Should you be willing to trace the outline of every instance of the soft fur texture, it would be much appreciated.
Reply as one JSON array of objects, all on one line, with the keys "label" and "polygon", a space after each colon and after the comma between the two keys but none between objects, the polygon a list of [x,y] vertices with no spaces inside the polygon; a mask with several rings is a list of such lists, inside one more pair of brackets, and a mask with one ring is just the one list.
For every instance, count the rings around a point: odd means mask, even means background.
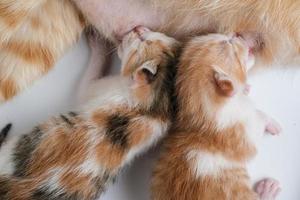
[{"label": "soft fur texture", "polygon": [[[238,32],[244,36],[251,38],[256,45],[254,52],[257,57],[257,64],[272,64],[276,62],[285,64],[290,63],[299,63],[300,39],[300,1],[294,0],[229,0],[184,0],[180,1],[158,0],[116,0],[112,1],[102,0],[73,0],[91,24],[95,25],[102,34],[110,40],[117,42],[126,33],[139,25],[143,25],[179,38],[184,38],[201,33],[214,32],[226,33],[231,32]],[[82,19],[69,0],[31,0],[24,2],[16,0],[1,0],[0,5],[0,100],[4,101],[12,97],[50,69],[57,60],[60,55],[64,53],[69,46],[75,42],[82,29]]]},{"label": "soft fur texture", "polygon": [[264,181],[269,184],[260,184],[259,190],[253,192],[245,166],[256,154],[256,143],[266,130],[276,135],[280,132],[280,128],[272,119],[255,109],[248,96],[247,72],[253,64],[253,56],[246,41],[232,34],[228,36],[215,34],[204,36],[193,38],[185,47],[179,63],[175,89],[178,103],[178,114],[170,135],[164,143],[164,150],[155,168],[152,183],[152,200],[252,200],[257,199],[270,200],[274,199],[280,189],[277,181],[269,179]]},{"label": "soft fur texture", "polygon": [[252,37],[258,44],[255,51],[258,56],[258,61],[262,60],[265,63],[271,63],[275,61],[291,62],[295,57],[299,58],[300,36],[300,2],[293,0],[268,0],[264,1],[256,0],[246,0],[242,1],[236,0],[220,0],[216,1],[208,0],[186,0],[180,1],[158,0],[138,1],[140,0],[118,0],[114,1],[94,0],[73,0],[79,7],[90,22],[94,25],[107,37],[113,39],[114,36],[122,37],[122,35],[137,25],[143,25],[179,38],[185,38],[192,35],[209,32],[217,32],[221,33],[238,32],[248,37]]},{"label": "soft fur texture", "polygon": [[0,3],[0,102],[10,99],[29,85],[35,80],[48,72],[64,52],[77,41],[83,28],[84,21],[74,5],[68,0],[30,0],[26,1],[10,0],[1,0]]},{"label": "soft fur texture", "polygon": [[173,63],[177,54],[178,41],[162,34],[152,32],[141,27],[126,35],[119,49],[119,54],[122,61],[122,76],[109,77],[95,82],[91,87],[87,102],[77,111],[55,117],[48,121],[38,126],[30,133],[18,137],[14,137],[9,140],[1,147],[0,155],[0,200],[51,200],[55,199],[90,200],[96,199],[116,177],[120,171],[138,155],[145,151],[165,136],[174,114],[172,93],[174,85],[174,74],[176,70]]}]

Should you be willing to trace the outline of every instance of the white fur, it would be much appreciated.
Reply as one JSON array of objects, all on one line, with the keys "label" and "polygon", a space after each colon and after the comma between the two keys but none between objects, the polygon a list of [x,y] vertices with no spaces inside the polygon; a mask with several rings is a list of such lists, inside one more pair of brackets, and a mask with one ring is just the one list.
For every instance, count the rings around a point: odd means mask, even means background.
[{"label": "white fur", "polygon": [[84,161],[80,166],[79,169],[82,173],[86,174],[90,174],[94,177],[98,176],[101,172],[101,171],[105,172],[104,171],[100,166],[99,164],[94,158],[90,157]]},{"label": "white fur", "polygon": [[53,191],[54,192],[55,190],[56,195],[57,195],[61,194],[65,192],[64,190],[59,183],[60,181],[59,182],[62,172],[63,174],[63,168],[55,168],[51,170],[50,169],[49,174],[48,172],[49,178],[45,180],[45,182],[43,186],[49,190],[49,192]]},{"label": "white fur", "polygon": [[208,152],[197,150],[192,150],[187,153],[186,157],[191,169],[196,176],[196,178],[207,176],[217,176],[223,171],[221,170],[231,169],[235,167],[240,166],[240,164],[228,160],[223,156],[220,154],[215,154]]},{"label": "white fur", "polygon": [[110,76],[112,77],[107,77],[99,80],[95,82],[90,86],[86,100],[87,103],[81,108],[86,112],[90,112],[91,110],[95,110],[96,108],[111,107],[111,105],[122,104],[123,104],[133,105],[134,101],[133,103],[130,93],[130,89],[129,86],[130,82],[130,78],[123,77],[119,76]]},{"label": "white fur", "polygon": [[124,159],[123,164],[129,163],[131,161],[137,156],[145,152],[152,146],[155,144],[167,134],[167,130],[168,124],[160,121],[149,118],[144,117],[140,117],[143,118],[140,120],[145,120],[152,128],[152,132],[148,133],[150,137],[148,138],[147,138],[146,142],[140,144],[135,146],[130,150],[126,156],[126,159]]},{"label": "white fur", "polygon": [[240,92],[226,102],[222,109],[218,112],[216,116],[217,126],[219,130],[222,130],[232,126],[238,123],[242,123],[245,129],[245,133],[254,144],[261,139],[263,134],[265,130],[266,120],[262,118],[262,117],[258,112],[248,96],[243,94]]},{"label": "white fur", "polygon": [[10,138],[8,138],[7,142],[3,143],[2,147],[1,145],[0,158],[0,174],[11,175],[14,171],[14,166],[12,158],[14,150],[15,147],[18,141],[21,136],[19,135],[15,135]]},{"label": "white fur", "polygon": [[163,34],[158,32],[145,32],[143,35],[144,39],[154,41],[156,40],[161,41],[165,44],[167,44],[167,46],[171,46],[177,43],[175,39],[170,37],[165,37],[167,36]]},{"label": "white fur", "polygon": [[[94,125],[91,119],[91,114],[99,109],[104,109],[109,110],[113,107],[124,105],[134,107],[137,103],[131,95],[130,89],[132,85],[132,81],[131,77],[115,76],[111,76],[99,80],[92,83],[89,88],[85,100],[86,103],[79,108],[80,113],[83,113],[82,117],[87,121],[90,129],[92,129]],[[145,142],[138,145],[129,151],[122,164],[128,163],[136,156],[149,148],[165,135],[169,124],[150,117],[140,117],[135,119],[145,123],[151,127],[152,127],[152,131],[148,132],[149,136]],[[7,144],[3,145],[0,152],[0,173],[10,174],[14,171],[13,167],[12,158],[13,149],[18,141],[19,137],[10,139]],[[81,172],[95,176],[105,172],[94,159],[95,153],[90,151],[89,154],[85,161],[81,165],[75,169]],[[88,134],[90,139],[89,144],[91,150],[100,141],[104,139],[98,134],[105,133],[97,127],[97,132],[90,130]],[[63,172],[59,168],[51,170],[51,180],[44,182],[54,190],[59,187],[57,178]],[[142,40],[136,40],[133,44],[124,46],[124,50],[125,54],[138,47],[141,41]],[[125,61],[129,58],[126,54],[122,60]],[[163,35],[157,35],[161,38],[164,38]],[[57,127],[55,121],[53,128]],[[50,132],[53,130],[47,130]],[[43,134],[47,135],[47,132]]]}]

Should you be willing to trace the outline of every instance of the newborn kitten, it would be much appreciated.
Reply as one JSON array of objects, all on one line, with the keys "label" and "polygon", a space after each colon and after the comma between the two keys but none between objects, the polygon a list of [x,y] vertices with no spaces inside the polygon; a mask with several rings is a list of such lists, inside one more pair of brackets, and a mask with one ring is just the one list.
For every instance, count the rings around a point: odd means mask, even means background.
[{"label": "newborn kitten", "polygon": [[162,34],[152,32],[140,26],[126,36],[119,48],[119,55],[122,61],[122,76],[118,76],[105,78],[93,84],[88,102],[77,111],[55,117],[48,121],[34,128],[32,132],[9,140],[0,149],[10,154],[1,156],[0,199],[10,200],[51,199],[93,200],[100,196],[110,183],[115,179],[119,172],[137,156],[152,146],[166,134],[173,115],[172,96],[175,68],[173,63],[177,48],[177,41]]},{"label": "newborn kitten", "polygon": [[274,135],[279,134],[280,128],[275,121],[256,109],[248,97],[247,72],[254,63],[254,58],[245,40],[235,35],[228,36],[217,34],[212,34],[205,36],[197,37],[191,40],[185,47],[179,63],[175,89],[178,100],[178,115],[170,136],[164,143],[165,148],[155,168],[152,183],[152,199],[157,200],[252,200],[256,199],[271,200],[275,198],[280,189],[277,181],[270,179],[262,180],[255,191],[251,190],[250,180],[245,166],[256,154],[256,143],[266,130]]}]

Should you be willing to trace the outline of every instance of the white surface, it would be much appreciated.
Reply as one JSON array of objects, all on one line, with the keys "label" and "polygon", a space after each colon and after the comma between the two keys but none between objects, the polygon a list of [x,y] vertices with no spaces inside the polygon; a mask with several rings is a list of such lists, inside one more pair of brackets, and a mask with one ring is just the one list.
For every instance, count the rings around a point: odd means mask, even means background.
[{"label": "white surface", "polygon": [[[280,180],[283,190],[279,197],[282,200],[300,200],[300,144],[300,70],[300,65],[298,70],[279,70],[257,75],[251,78],[252,87],[250,96],[251,95],[260,109],[272,116],[280,122],[283,128],[283,132],[281,136],[276,137],[266,136],[264,140],[260,143],[258,156],[249,166],[250,174],[254,181],[258,180],[264,177],[273,177]],[[8,121],[14,124],[13,134],[29,131],[34,125],[45,120],[50,116],[70,110],[74,104],[77,90],[80,78],[88,62],[88,51],[84,40],[81,40],[78,46],[68,53],[47,76],[35,83],[35,85],[7,104],[0,106],[0,127],[4,126]],[[149,180],[151,173],[151,168],[156,152],[152,151],[132,164],[131,167],[127,168],[114,186],[110,187],[106,193],[101,199],[106,200],[149,200]]]}]

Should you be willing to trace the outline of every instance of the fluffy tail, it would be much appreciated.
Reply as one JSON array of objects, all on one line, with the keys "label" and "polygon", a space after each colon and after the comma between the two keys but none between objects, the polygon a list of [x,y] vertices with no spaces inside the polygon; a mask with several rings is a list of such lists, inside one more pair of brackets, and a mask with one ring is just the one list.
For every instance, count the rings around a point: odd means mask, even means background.
[{"label": "fluffy tail", "polygon": [[[6,176],[0,176],[0,199],[3,200],[21,200],[40,199],[38,198],[36,198],[33,188],[33,181],[29,180],[24,180],[26,181],[19,180],[16,178],[14,178]],[[50,199],[50,197],[47,198]],[[39,198],[41,199],[43,199],[43,198]],[[45,200],[47,199],[46,197]]]},{"label": "fluffy tail", "polygon": [[12,126],[12,124],[10,123],[6,125],[0,132],[0,147],[1,147],[3,143],[6,139],[10,130]]},{"label": "fluffy tail", "polygon": [[[47,182],[46,176],[42,177],[43,176],[32,178],[20,177],[16,177],[0,176],[0,199],[3,200],[55,200],[83,200],[81,199],[88,200],[97,199],[102,192],[101,188],[95,187],[98,185],[93,185],[93,187],[89,187],[84,184],[76,188],[74,187],[74,183],[79,185],[82,183],[81,181],[77,182],[70,182],[71,188],[65,187],[60,186],[58,182],[49,181]],[[87,183],[84,180],[83,183]]]},{"label": "fluffy tail", "polygon": [[10,183],[8,178],[2,177],[0,177],[0,199],[7,200],[6,196],[8,192],[10,187]]},{"label": "fluffy tail", "polygon": [[35,80],[39,78],[50,70],[58,59],[71,45],[77,41],[84,25],[83,19],[73,4],[68,0],[30,0],[26,1],[12,0],[1,0],[0,3],[0,102],[10,99],[27,87]]}]

